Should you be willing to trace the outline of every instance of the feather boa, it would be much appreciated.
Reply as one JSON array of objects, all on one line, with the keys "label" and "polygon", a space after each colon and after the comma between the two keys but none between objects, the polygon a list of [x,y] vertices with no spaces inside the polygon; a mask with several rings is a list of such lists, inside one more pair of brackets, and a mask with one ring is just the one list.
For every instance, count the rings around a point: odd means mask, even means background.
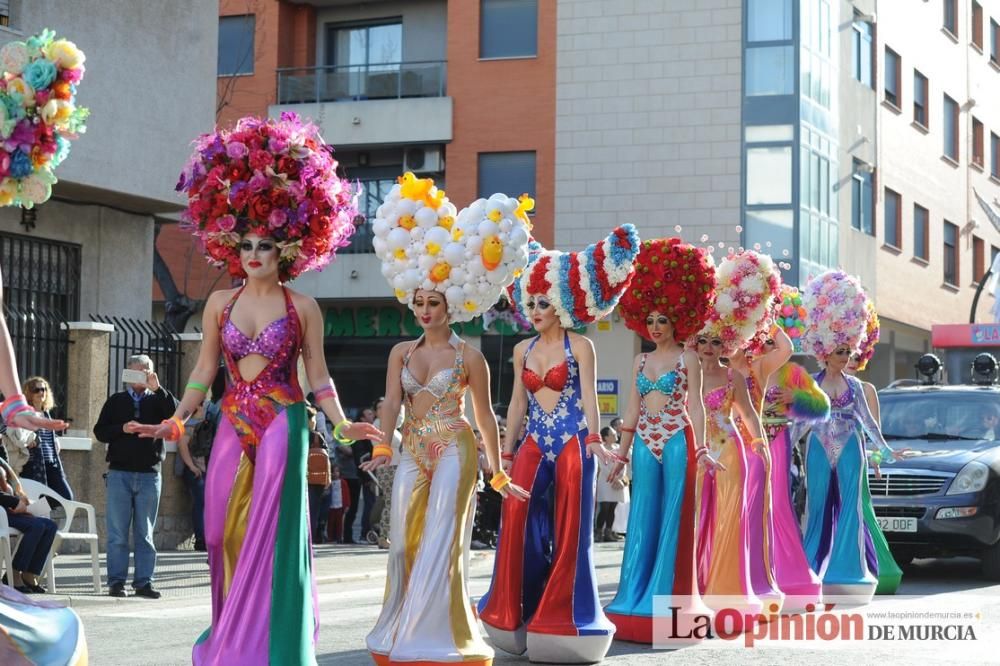
[{"label": "feather boa", "polygon": [[791,404],[787,405],[787,412],[790,418],[801,421],[823,421],[829,417],[831,407],[829,398],[805,368],[793,362],[788,362],[777,371],[775,375],[774,383],[782,388],[791,389],[793,393],[793,399]]}]

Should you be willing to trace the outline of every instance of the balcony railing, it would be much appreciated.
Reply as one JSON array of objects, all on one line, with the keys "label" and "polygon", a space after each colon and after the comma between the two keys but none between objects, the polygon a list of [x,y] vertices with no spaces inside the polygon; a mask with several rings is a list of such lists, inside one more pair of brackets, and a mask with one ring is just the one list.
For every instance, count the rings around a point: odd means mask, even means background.
[{"label": "balcony railing", "polygon": [[446,61],[415,61],[394,63],[298,68],[278,68],[277,97],[279,104],[293,104],[386,99],[442,97],[446,94]]}]

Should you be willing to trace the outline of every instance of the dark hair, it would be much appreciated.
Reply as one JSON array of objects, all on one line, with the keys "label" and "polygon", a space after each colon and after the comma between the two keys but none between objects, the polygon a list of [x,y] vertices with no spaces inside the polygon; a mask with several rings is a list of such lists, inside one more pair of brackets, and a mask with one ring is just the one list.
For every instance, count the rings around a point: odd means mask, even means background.
[{"label": "dark hair", "polygon": [[603,427],[600,432],[602,439],[607,437],[613,435],[617,436],[617,433],[610,427]]}]

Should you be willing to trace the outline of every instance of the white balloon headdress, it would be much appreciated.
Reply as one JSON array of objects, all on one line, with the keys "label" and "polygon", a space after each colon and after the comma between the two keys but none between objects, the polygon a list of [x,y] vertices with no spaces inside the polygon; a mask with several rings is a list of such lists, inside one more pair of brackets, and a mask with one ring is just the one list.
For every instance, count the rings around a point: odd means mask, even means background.
[{"label": "white balloon headdress", "polygon": [[527,214],[534,202],[526,195],[517,200],[502,194],[494,194],[488,199],[479,199],[459,212],[431,179],[420,179],[408,172],[399,178],[377,211],[373,225],[375,254],[382,262],[382,271],[399,301],[412,307],[413,294],[419,289],[438,291],[445,296],[451,320],[457,322],[468,321],[485,312],[497,302],[504,290],[527,265],[530,224]]}]

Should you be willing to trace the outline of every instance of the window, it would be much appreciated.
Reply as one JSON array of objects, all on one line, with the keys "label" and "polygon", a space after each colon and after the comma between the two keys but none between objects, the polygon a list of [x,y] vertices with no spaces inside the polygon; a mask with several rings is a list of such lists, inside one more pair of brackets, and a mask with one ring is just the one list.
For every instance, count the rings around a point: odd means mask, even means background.
[{"label": "window", "polygon": [[958,134],[959,116],[959,107],[958,103],[947,95],[943,95],[943,101],[944,132],[943,135],[943,149],[944,155],[957,162],[959,159],[959,138]]},{"label": "window", "polygon": [[746,151],[746,205],[783,204],[790,204],[792,200],[792,150],[790,146],[776,146],[772,147],[748,147]]},{"label": "window", "polygon": [[928,79],[918,71],[914,70],[914,86],[913,121],[926,129],[929,123],[928,100]]},{"label": "window", "polygon": [[972,35],[971,40],[973,45],[982,51],[983,46],[983,27],[984,27],[982,6],[977,1],[973,0],[972,5]]},{"label": "window", "polygon": [[982,122],[975,118],[972,119],[973,129],[973,150],[972,163],[982,168],[984,164],[984,127]]},{"label": "window", "polygon": [[1000,179],[1000,136],[994,133],[991,133],[991,177]]},{"label": "window", "polygon": [[874,226],[872,217],[873,205],[872,176],[871,167],[860,161],[855,159],[853,163],[852,188],[852,227],[870,235],[874,235]]},{"label": "window", "polygon": [[991,43],[990,56],[991,63],[1000,64],[1000,25],[995,20],[991,19],[990,24]]},{"label": "window", "polygon": [[770,41],[783,41],[792,39],[792,0],[749,0],[747,4],[747,42]]},{"label": "window", "polygon": [[889,47],[885,47],[885,80],[884,89],[885,101],[892,105],[893,107],[900,108],[902,96],[901,85],[901,57]]},{"label": "window", "polygon": [[856,13],[852,28],[852,69],[854,78],[868,87],[872,87],[872,53],[873,45],[871,24],[860,19],[860,15]]},{"label": "window", "polygon": [[504,193],[515,198],[525,193],[534,196],[535,192],[536,166],[536,152],[512,152],[478,153],[478,196],[486,198],[495,193]]},{"label": "window", "polygon": [[946,220],[944,221],[943,248],[944,282],[947,284],[957,286],[959,282],[958,227]]},{"label": "window", "polygon": [[981,282],[985,274],[985,244],[983,239],[974,236],[973,241],[973,281],[976,285]]},{"label": "window", "polygon": [[886,188],[884,202],[884,243],[895,248],[901,248],[902,224],[902,204],[900,194],[890,189]]},{"label": "window", "polygon": [[359,79],[369,71],[397,71],[402,60],[402,23],[397,21],[357,25],[327,25],[326,65],[350,69],[343,70],[343,78]]},{"label": "window", "polygon": [[480,58],[509,58],[532,57],[537,55],[537,21],[538,13],[537,0],[481,0],[480,13]]},{"label": "window", "polygon": [[9,27],[13,26],[18,27],[12,20],[14,13],[11,0],[0,0],[0,26]]},{"label": "window", "polygon": [[225,16],[219,18],[217,76],[227,76],[254,74],[255,39],[255,16],[251,15]]},{"label": "window", "polygon": [[794,90],[794,51],[792,46],[769,46],[767,47],[755,47],[746,49],[746,78],[745,87],[747,96],[782,95],[792,94]]},{"label": "window", "polygon": [[956,0],[943,0],[943,28],[956,37],[958,37]]},{"label": "window", "polygon": [[925,261],[929,261],[929,211],[918,204],[914,204],[914,257],[921,259]]}]

